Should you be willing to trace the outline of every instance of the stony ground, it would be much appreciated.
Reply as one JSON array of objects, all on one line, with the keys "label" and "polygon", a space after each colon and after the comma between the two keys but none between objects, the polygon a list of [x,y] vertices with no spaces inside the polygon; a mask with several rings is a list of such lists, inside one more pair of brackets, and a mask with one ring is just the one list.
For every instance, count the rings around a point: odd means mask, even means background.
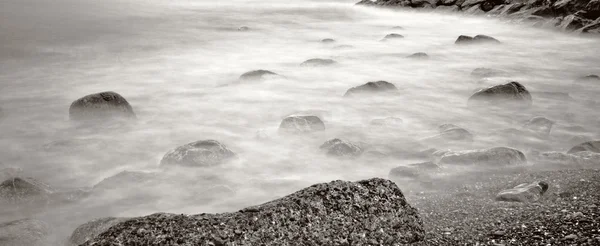
[{"label": "stony ground", "polygon": [[[530,170],[497,174],[478,173],[449,177],[442,181],[433,182],[435,187],[431,187],[427,190],[414,190],[405,192],[409,203],[418,209],[425,226],[426,240],[418,245],[600,245],[600,170],[594,169],[581,169],[577,170],[556,170],[552,171]],[[503,189],[511,188],[519,184],[545,180],[551,185],[539,202],[526,204],[522,203],[500,202],[494,200],[496,194]]]}]

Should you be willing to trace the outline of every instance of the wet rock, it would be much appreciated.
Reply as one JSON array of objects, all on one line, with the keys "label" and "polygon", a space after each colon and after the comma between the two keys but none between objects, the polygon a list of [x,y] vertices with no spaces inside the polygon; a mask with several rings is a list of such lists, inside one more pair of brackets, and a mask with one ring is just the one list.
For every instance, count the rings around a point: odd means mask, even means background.
[{"label": "wet rock", "polygon": [[600,86],[600,77],[597,75],[588,75],[576,79],[573,83],[575,84],[573,85],[583,86],[585,89],[585,86]]},{"label": "wet rock", "polygon": [[547,136],[550,134],[552,127],[553,126],[555,122],[548,119],[544,117],[535,117],[531,119],[523,126],[524,128],[541,136]]},{"label": "wet rock", "polygon": [[162,159],[160,165],[163,166],[172,166],[203,167],[207,167],[219,165],[237,156],[236,154],[230,150],[224,145],[215,140],[201,140],[199,141],[193,142],[176,148],[166,153]]},{"label": "wet rock", "polygon": [[320,41],[323,43],[334,43],[335,41],[336,40],[329,38],[327,38]]},{"label": "wet rock", "polygon": [[507,72],[498,69],[486,68],[481,67],[475,69],[471,72],[471,76],[485,78],[489,77],[493,77],[506,76],[507,74]]},{"label": "wet rock", "polygon": [[399,166],[392,169],[389,173],[389,178],[393,180],[398,179],[403,179],[407,178],[411,179],[420,178],[425,176],[426,177],[441,170],[441,167],[436,164],[432,162],[424,162],[422,163],[412,164],[405,166]]},{"label": "wet rock", "polygon": [[588,151],[596,153],[600,153],[600,141],[589,141],[591,142],[587,142],[579,144],[571,148],[567,153],[571,154],[579,152]]},{"label": "wet rock", "polygon": [[325,125],[321,119],[316,116],[309,115],[305,116],[289,116],[283,119],[279,127],[279,132],[294,133],[305,133],[316,132],[325,130]]},{"label": "wet rock", "polygon": [[0,204],[10,204],[39,203],[44,203],[48,201],[50,196],[54,191],[50,186],[32,178],[12,177],[0,183]]},{"label": "wet rock", "polygon": [[101,121],[113,119],[134,119],[136,116],[131,106],[125,98],[115,92],[109,91],[88,95],[74,101],[69,108],[69,116],[71,120],[92,120]]},{"label": "wet rock", "polygon": [[472,37],[464,35],[460,35],[455,42],[455,44],[476,44],[491,43],[495,43],[496,44],[501,42],[492,37],[484,35],[477,35],[474,37]]},{"label": "wet rock", "polygon": [[345,97],[349,97],[361,94],[363,95],[366,94],[375,94],[391,92],[397,92],[398,90],[395,85],[386,81],[377,81],[375,82],[369,82],[363,85],[362,85],[348,89],[344,96]]},{"label": "wet rock", "polygon": [[326,142],[320,146],[320,149],[326,152],[328,156],[345,157],[358,157],[364,152],[364,148],[359,144],[337,138],[326,141]]},{"label": "wet rock", "polygon": [[[399,188],[389,180],[375,178],[356,182],[338,181],[316,184],[287,196],[261,205],[246,208],[234,213],[190,215],[182,215],[159,213],[127,220],[114,226],[83,245],[110,245],[125,241],[131,244],[160,245],[169,242],[176,242],[180,245],[222,245],[226,243],[238,245],[289,245],[294,244],[337,245],[343,242],[350,242],[361,245],[373,242],[385,242],[390,245],[415,243],[424,239],[423,224],[418,215],[418,211],[408,204]],[[362,233],[367,228],[378,233]]]},{"label": "wet rock", "polygon": [[382,41],[391,40],[399,39],[403,39],[404,37],[405,36],[396,33],[393,33],[386,35],[383,39]]},{"label": "wet rock", "polygon": [[486,1],[487,0],[466,0],[460,5],[462,9],[467,9],[473,6],[478,5]]},{"label": "wet rock", "polygon": [[271,77],[279,75],[275,73],[267,70],[253,70],[255,71],[250,71],[245,73],[241,75],[239,79],[241,80],[252,81],[264,79],[268,77]]},{"label": "wet rock", "polygon": [[425,53],[421,52],[417,52],[419,53],[415,53],[411,55],[407,56],[407,58],[420,59],[426,59],[430,57]]},{"label": "wet rock", "polygon": [[127,218],[122,218],[109,217],[105,218],[101,218],[90,221],[77,227],[72,234],[69,239],[69,243],[74,246],[76,245],[80,245],[95,237],[109,229],[111,227],[119,223],[123,222],[127,220]]},{"label": "wet rock", "polygon": [[524,183],[517,186],[511,189],[504,190],[498,193],[496,197],[496,201],[517,202],[523,202],[525,203],[538,201],[543,194],[548,190],[549,185],[544,181],[539,182],[534,182],[530,184]]},{"label": "wet rock", "polygon": [[399,118],[395,117],[386,117],[388,118],[376,119],[371,120],[370,125],[376,126],[395,127],[399,127],[403,125],[403,120]]},{"label": "wet rock", "polygon": [[467,130],[461,127],[457,126],[453,124],[443,124],[438,127],[439,132],[440,134],[439,136],[443,138],[448,140],[467,141],[473,141],[473,135]]},{"label": "wet rock", "polygon": [[515,149],[504,147],[494,147],[496,148],[474,150],[454,151],[439,151],[433,154],[438,164],[459,165],[472,165],[494,167],[513,166],[524,165],[528,162],[525,156],[521,151]]},{"label": "wet rock", "polygon": [[307,60],[300,64],[302,66],[308,66],[312,67],[323,66],[328,66],[336,64],[337,62],[331,59],[327,59],[313,58],[315,59],[311,59]]},{"label": "wet rock", "polygon": [[558,27],[561,29],[565,31],[573,31],[584,27],[591,22],[587,20],[576,15],[569,15],[565,17],[564,17],[562,21]]},{"label": "wet rock", "polygon": [[246,26],[242,26],[238,28],[238,31],[242,31],[243,32],[251,30],[250,29],[250,28]]},{"label": "wet rock", "polygon": [[51,229],[49,225],[43,221],[32,219],[21,219],[14,221],[0,223],[0,244],[4,246],[45,246],[50,244],[47,241],[49,234],[50,236]]},{"label": "wet rock", "polygon": [[518,108],[526,107],[530,107],[532,104],[532,98],[530,93],[523,85],[518,82],[511,82],[509,83],[495,86],[480,90],[472,95],[468,100],[469,106],[490,106],[494,105],[499,106],[514,106]]}]

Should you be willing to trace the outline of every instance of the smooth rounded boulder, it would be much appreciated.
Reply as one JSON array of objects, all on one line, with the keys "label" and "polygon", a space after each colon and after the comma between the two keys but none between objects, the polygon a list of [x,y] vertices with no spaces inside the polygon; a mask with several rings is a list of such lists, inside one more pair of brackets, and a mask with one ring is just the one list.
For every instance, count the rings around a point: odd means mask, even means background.
[{"label": "smooth rounded boulder", "polygon": [[423,52],[418,52],[413,54],[412,54],[408,56],[407,57],[407,58],[418,59],[426,59],[430,57],[425,53]]},{"label": "smooth rounded boulder", "polygon": [[396,92],[398,91],[397,87],[393,84],[386,81],[377,81],[375,82],[369,82],[365,84],[348,89],[346,93],[345,92],[344,97],[351,97],[353,96],[363,94],[361,95],[372,94],[380,94],[392,92]]},{"label": "smooth rounded boulder", "polygon": [[460,35],[455,42],[455,44],[463,45],[468,44],[498,44],[501,42],[496,39],[492,37],[485,35],[477,35],[474,37],[464,35]]},{"label": "smooth rounded boulder", "polygon": [[316,116],[308,115],[306,116],[289,116],[283,119],[279,127],[279,132],[290,133],[297,133],[295,134],[304,133],[308,133],[321,131],[325,131],[325,125],[321,119]]},{"label": "smooth rounded boulder", "polygon": [[404,37],[403,35],[395,33],[390,33],[392,34],[389,34],[384,37],[382,41],[392,40],[403,39]]},{"label": "smooth rounded boulder", "polygon": [[359,144],[337,138],[326,141],[326,142],[320,146],[320,149],[326,152],[328,156],[343,157],[358,157],[364,152],[364,148]]},{"label": "smooth rounded boulder", "polygon": [[307,60],[300,64],[300,66],[309,67],[329,66],[332,65],[337,64],[337,62],[331,59],[327,59],[316,58],[312,59]]},{"label": "smooth rounded boulder", "polygon": [[0,245],[5,246],[45,246],[49,245],[48,238],[51,233],[51,227],[45,222],[35,219],[31,219],[27,218],[8,222],[0,223]]},{"label": "smooth rounded boulder", "polygon": [[474,150],[452,151],[439,151],[433,154],[437,160],[436,164],[449,165],[471,165],[492,167],[515,166],[523,165],[527,164],[527,160],[524,154],[520,151],[515,149],[504,147],[494,147],[496,148]]},{"label": "smooth rounded boulder", "polygon": [[111,227],[103,233],[83,244],[84,246],[99,245],[116,245],[123,242],[133,245],[163,245],[173,241],[180,245],[334,245],[352,244],[361,245],[374,244],[374,242],[383,242],[387,245],[400,245],[415,243],[423,240],[425,232],[417,210],[407,202],[401,190],[392,181],[377,178],[354,182],[340,180],[316,184],[276,200],[230,213],[193,215],[158,213],[142,217],[132,218]]},{"label": "smooth rounded boulder", "polygon": [[528,90],[520,82],[511,82],[506,84],[493,86],[485,89],[482,89],[474,93],[468,100],[469,106],[494,106],[501,107],[505,106],[521,108],[526,108],[532,106],[532,97]]},{"label": "smooth rounded boulder", "polygon": [[521,202],[525,203],[534,202],[538,201],[543,194],[548,190],[549,186],[545,181],[539,181],[541,182],[525,183],[521,184],[513,188],[504,190],[498,193],[496,197],[496,201],[515,202]]},{"label": "smooth rounded boulder", "polygon": [[585,142],[577,145],[571,148],[567,153],[571,154],[579,152],[587,151],[596,153],[600,153],[600,141],[588,141],[590,142]]},{"label": "smooth rounded boulder", "polygon": [[193,142],[176,148],[166,153],[159,164],[162,166],[174,166],[197,167],[210,167],[219,165],[237,156],[236,154],[230,150],[223,144],[215,140],[201,140],[199,141]]},{"label": "smooth rounded boulder", "polygon": [[74,101],[69,108],[69,116],[71,120],[100,120],[98,121],[114,119],[135,119],[136,116],[131,106],[126,99],[116,92],[108,91],[88,95]]},{"label": "smooth rounded boulder", "polygon": [[264,79],[270,76],[276,76],[279,74],[270,71],[268,70],[252,70],[254,71],[250,71],[243,74],[239,77],[240,80],[253,81]]}]

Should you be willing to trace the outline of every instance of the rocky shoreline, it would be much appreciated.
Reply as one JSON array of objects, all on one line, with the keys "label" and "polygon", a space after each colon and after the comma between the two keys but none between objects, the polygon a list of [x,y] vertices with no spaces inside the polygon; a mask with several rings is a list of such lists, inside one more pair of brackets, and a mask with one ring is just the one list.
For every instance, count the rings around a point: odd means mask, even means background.
[{"label": "rocky shoreline", "polygon": [[600,35],[600,0],[484,0],[362,0],[356,5],[395,8],[393,7],[423,9],[432,9],[437,11],[460,12],[465,14],[495,16],[527,21],[538,27],[550,27],[557,28],[563,31],[577,34]]}]

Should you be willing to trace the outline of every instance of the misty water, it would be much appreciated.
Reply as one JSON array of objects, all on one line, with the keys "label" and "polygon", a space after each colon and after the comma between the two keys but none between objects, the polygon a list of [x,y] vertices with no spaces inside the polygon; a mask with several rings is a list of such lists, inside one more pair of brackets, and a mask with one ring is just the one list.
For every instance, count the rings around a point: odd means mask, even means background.
[{"label": "misty water", "polygon": [[[573,80],[581,76],[600,73],[600,44],[597,40],[492,18],[462,16],[458,14],[384,10],[353,6],[355,1],[199,0],[137,0],[80,1],[9,0],[0,2],[0,106],[4,115],[0,122],[0,168],[18,167],[24,176],[33,177],[59,190],[92,187],[104,179],[127,170],[157,175],[159,181],[143,183],[144,179],[124,178],[76,203],[43,209],[25,210],[2,208],[0,221],[29,217],[39,218],[53,225],[56,245],[68,236],[76,226],[93,218],[111,216],[140,216],[160,211],[191,214],[233,211],[280,197],[312,184],[339,179],[350,180],[387,176],[391,168],[420,161],[409,155],[396,154],[393,158],[367,157],[349,160],[326,157],[318,148],[324,141],[338,137],[372,144],[376,150],[385,153],[401,153],[429,149],[473,149],[510,145],[510,139],[499,141],[480,137],[497,130],[517,127],[534,116],[544,116],[557,122],[556,129],[583,126],[588,137],[597,137],[599,115],[589,93],[571,94],[577,101],[569,102],[548,92],[570,93]],[[125,127],[86,128],[68,120],[70,103],[83,96],[103,91],[116,91],[129,101],[137,115],[137,121]],[[467,99],[476,89],[518,80],[532,92],[535,105],[530,109],[502,116],[467,109]],[[203,139],[218,140],[239,155],[237,159],[215,168],[160,168],[160,160],[167,151],[181,145]],[[325,122],[327,131],[301,136],[280,135],[277,130],[284,116],[303,113],[317,115]],[[343,98],[347,88],[378,80],[390,81],[400,89],[399,95],[394,97]],[[473,143],[456,145],[421,140],[436,134],[436,126],[451,122],[470,130],[477,138]],[[486,34],[501,40],[501,45],[456,46],[453,42],[461,35]],[[257,82],[237,83],[241,73],[257,69],[266,69],[282,75]],[[505,76],[483,79],[469,75],[477,66],[507,70]],[[563,151],[571,146],[563,141],[572,135],[555,135],[542,145],[548,150]],[[311,57],[334,59],[339,64],[325,67],[303,67],[298,65]],[[373,127],[370,120],[387,117],[402,118],[402,124],[390,127]],[[405,39],[382,42],[383,37],[391,33],[403,34]],[[416,52],[426,52],[430,59],[409,59],[405,57]],[[321,43],[324,38],[336,39],[335,43]],[[249,32],[237,31],[240,26],[249,26]]]}]

